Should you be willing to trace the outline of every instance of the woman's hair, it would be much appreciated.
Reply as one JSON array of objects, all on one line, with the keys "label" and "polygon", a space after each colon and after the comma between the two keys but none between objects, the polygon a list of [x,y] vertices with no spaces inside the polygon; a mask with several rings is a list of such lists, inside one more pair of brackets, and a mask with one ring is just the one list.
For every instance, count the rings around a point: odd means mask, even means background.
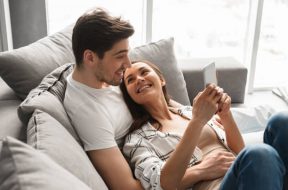
[{"label": "woman's hair", "polygon": [[72,40],[72,47],[76,62],[77,66],[81,64],[83,60],[83,54],[86,49],[88,49],[95,52],[101,60],[104,56],[104,53],[112,48],[114,44],[121,40],[129,38],[134,32],[133,26],[127,21],[121,19],[121,17],[116,17],[110,16],[107,12],[100,8],[93,9],[95,10],[84,13],[77,21],[73,29]]},{"label": "woman's hair", "polygon": [[[130,110],[132,117],[134,121],[131,126],[129,131],[132,132],[140,128],[149,121],[151,124],[158,125],[158,129],[162,128],[161,127],[161,124],[150,115],[145,109],[142,105],[138,104],[132,99],[128,93],[124,80],[123,80],[121,84],[120,83],[120,88],[123,94],[124,100],[127,105],[129,110]],[[132,64],[139,62],[141,62],[145,63],[149,66],[154,70],[161,80],[165,80],[163,75],[159,68],[157,66],[150,62],[145,60],[140,60],[142,61],[133,61]],[[169,105],[170,98],[167,92],[166,85],[165,85],[161,87],[167,104]]]}]

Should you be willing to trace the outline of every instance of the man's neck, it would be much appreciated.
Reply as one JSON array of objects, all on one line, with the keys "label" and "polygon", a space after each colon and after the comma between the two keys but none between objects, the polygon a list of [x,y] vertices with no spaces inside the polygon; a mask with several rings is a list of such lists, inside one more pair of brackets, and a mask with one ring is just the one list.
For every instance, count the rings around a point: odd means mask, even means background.
[{"label": "man's neck", "polygon": [[110,86],[107,83],[100,81],[92,74],[94,73],[89,72],[83,68],[79,68],[76,66],[73,71],[72,74],[72,76],[73,80],[74,80],[92,88],[99,89],[105,88]]}]

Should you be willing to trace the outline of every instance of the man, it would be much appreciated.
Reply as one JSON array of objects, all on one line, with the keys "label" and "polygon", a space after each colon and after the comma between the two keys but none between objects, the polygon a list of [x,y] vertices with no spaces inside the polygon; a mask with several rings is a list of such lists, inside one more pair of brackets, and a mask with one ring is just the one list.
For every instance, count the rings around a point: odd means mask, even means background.
[{"label": "man", "polygon": [[83,144],[84,148],[96,169],[100,174],[109,188],[110,189],[131,189],[135,190],[139,189],[143,189],[139,181],[135,180],[128,164],[120,151],[121,146],[123,145],[124,137],[127,133],[132,122],[132,118],[127,107],[123,100],[121,92],[118,86],[122,79],[124,70],[131,65],[128,55],[129,43],[128,39],[135,32],[130,23],[125,21],[120,18],[111,16],[101,9],[96,9],[81,16],[77,21],[73,29],[72,42],[72,47],[76,61],[76,65],[73,71],[67,78],[67,87],[64,102],[65,108]]}]

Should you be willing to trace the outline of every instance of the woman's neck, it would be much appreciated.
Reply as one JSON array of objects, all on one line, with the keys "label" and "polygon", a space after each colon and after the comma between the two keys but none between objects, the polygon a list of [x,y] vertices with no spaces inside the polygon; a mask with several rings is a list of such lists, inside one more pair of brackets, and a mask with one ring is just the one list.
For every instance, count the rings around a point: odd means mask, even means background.
[{"label": "woman's neck", "polygon": [[144,106],[147,111],[153,118],[159,122],[163,121],[164,120],[171,120],[172,118],[172,114],[169,110],[168,106],[164,98],[164,97],[162,98],[155,98],[159,101],[153,101],[145,106]]}]

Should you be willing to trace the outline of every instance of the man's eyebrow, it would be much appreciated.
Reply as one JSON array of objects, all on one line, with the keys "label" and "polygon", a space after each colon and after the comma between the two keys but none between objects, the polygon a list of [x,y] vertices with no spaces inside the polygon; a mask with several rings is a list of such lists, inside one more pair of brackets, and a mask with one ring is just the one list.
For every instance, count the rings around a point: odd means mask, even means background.
[{"label": "man's eyebrow", "polygon": [[113,56],[123,53],[125,53],[129,51],[125,49],[126,50],[121,50],[113,54]]}]

